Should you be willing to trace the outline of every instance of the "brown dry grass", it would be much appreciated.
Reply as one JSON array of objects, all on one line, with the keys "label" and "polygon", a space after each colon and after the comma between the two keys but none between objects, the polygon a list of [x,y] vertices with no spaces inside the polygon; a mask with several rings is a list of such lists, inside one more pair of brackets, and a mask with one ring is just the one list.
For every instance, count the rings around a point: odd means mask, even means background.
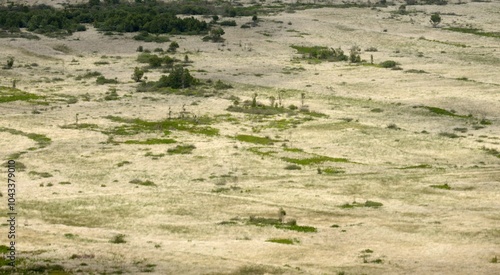
[{"label": "brown dry grass", "polygon": [[[416,13],[389,19],[392,8],[371,9],[314,9],[261,17],[260,26],[253,29],[225,28],[226,45],[202,42],[198,36],[172,36],[180,45],[179,60],[187,53],[193,62],[190,69],[197,78],[227,81],[235,87],[216,97],[200,98],[135,92],[135,84],[131,79],[139,44],[151,50],[168,44],[143,43],[124,37],[103,36],[91,28],[64,40],[45,38],[37,42],[1,39],[0,61],[10,55],[17,57],[14,70],[1,70],[0,86],[10,86],[15,77],[18,89],[47,97],[38,103],[20,102],[0,103],[0,127],[45,135],[52,140],[44,149],[25,135],[0,132],[3,161],[11,154],[25,152],[15,159],[28,167],[18,174],[19,228],[19,255],[27,265],[48,259],[74,272],[79,269],[85,274],[121,271],[131,274],[148,271],[157,274],[333,274],[343,271],[347,274],[494,274],[499,266],[489,261],[499,255],[500,233],[498,226],[500,159],[481,148],[500,149],[499,52],[498,40],[431,28],[428,19],[432,11],[456,14],[443,16],[443,25],[471,23],[487,30],[498,31],[500,6],[495,2],[440,6],[414,6]],[[217,117],[210,126],[219,129],[220,136],[209,137],[176,130],[169,136],[179,143],[157,145],[113,144],[105,132],[121,124],[104,118],[109,115],[153,121],[167,118],[169,109],[178,117],[184,104],[191,115]],[[342,47],[346,53],[351,46],[376,47],[378,52],[361,52],[361,57],[368,61],[372,53],[376,64],[389,59],[401,63],[402,71],[343,63],[309,64],[298,57],[290,45]],[[277,95],[283,90],[285,105],[301,105],[300,94],[304,91],[309,109],[329,116],[319,117],[278,115],[264,118],[226,111],[231,94],[245,100],[257,92],[259,101],[269,105],[268,97]],[[250,216],[276,218],[280,206],[288,212],[287,218],[318,229],[315,234],[245,224]],[[317,156],[344,158],[349,162],[328,162],[302,166],[302,170],[287,170],[283,157],[303,159]],[[95,85],[95,78],[74,80],[87,71],[99,71],[107,78],[118,78],[119,84]],[[237,141],[234,136],[243,134],[280,140],[269,146]],[[418,106],[440,107],[472,118],[438,115]],[[382,207],[339,208],[344,204],[369,200],[383,203]],[[123,137],[115,136],[115,140],[164,138],[159,131]],[[167,150],[180,144],[196,146],[192,153],[168,155]],[[95,124],[97,128],[68,129],[78,113],[79,123]],[[110,87],[116,87],[120,100],[107,101],[103,99]],[[272,238],[298,239],[294,246],[267,242]],[[277,120],[297,120],[297,128],[278,128]],[[317,168],[334,168],[344,173],[318,175]],[[129,183],[132,179],[151,180],[157,186],[145,186]],[[109,242],[116,234],[125,234],[126,244],[114,244]],[[152,70],[146,74],[149,80],[157,80],[162,73]],[[64,44],[72,50],[67,53],[54,50],[54,46]],[[44,178],[29,172],[49,172],[53,177]],[[493,123],[477,130],[483,117]],[[442,132],[459,134],[460,138],[441,137]],[[447,183],[451,191],[429,187]],[[405,73],[408,69],[425,70],[427,74]],[[238,26],[251,19],[237,17]],[[108,61],[110,65],[95,66],[96,61]],[[5,226],[0,241],[7,242]],[[68,105],[69,95],[79,100]],[[303,68],[287,74],[288,68]],[[468,128],[464,134],[453,128]],[[285,150],[283,145],[303,150]],[[235,224],[217,224],[233,219]],[[386,128],[395,123],[400,130]],[[449,43],[466,44],[466,49]],[[37,62],[37,68],[24,66]],[[82,100],[88,92],[91,101]]]}]

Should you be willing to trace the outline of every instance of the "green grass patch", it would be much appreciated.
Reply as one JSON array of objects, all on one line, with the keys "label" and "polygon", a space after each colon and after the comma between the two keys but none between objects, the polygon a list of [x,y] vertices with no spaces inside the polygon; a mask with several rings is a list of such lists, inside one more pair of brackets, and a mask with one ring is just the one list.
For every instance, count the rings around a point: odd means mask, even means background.
[{"label": "green grass patch", "polygon": [[449,190],[451,190],[451,188],[446,182],[445,184],[439,185],[430,185],[430,187],[438,189]]},{"label": "green grass patch", "polygon": [[284,244],[292,245],[296,243],[299,243],[299,241],[295,239],[276,238],[275,238],[271,238],[271,239],[266,240],[266,242],[271,242],[275,243]]},{"label": "green grass patch", "polygon": [[247,224],[259,226],[274,226],[275,228],[295,231],[308,233],[317,232],[317,230],[315,227],[307,226],[301,226],[296,224],[295,220],[286,223],[282,223],[279,219],[272,218],[258,217],[253,217],[251,216],[249,220],[248,219]]},{"label": "green grass patch", "polygon": [[177,118],[167,119],[160,121],[149,121],[138,119],[132,119],[113,116],[107,116],[106,118],[115,122],[124,123],[125,125],[118,126],[104,132],[105,134],[120,135],[133,135],[148,132],[161,131],[165,134],[169,134],[171,130],[184,131],[195,134],[200,134],[208,136],[216,136],[219,134],[219,130],[208,126],[203,126],[213,122],[213,119],[206,116],[199,117],[195,119],[193,118]]},{"label": "green grass patch", "polygon": [[19,90],[20,89],[6,87],[4,86],[0,86],[0,103],[3,103],[17,101],[29,101],[27,102],[34,100],[42,99],[43,97],[30,93]]},{"label": "green grass patch", "polygon": [[283,229],[295,231],[300,232],[310,233],[317,232],[317,230],[315,227],[307,226],[303,226],[291,224],[278,224],[274,226],[279,229]]},{"label": "green grass patch", "polygon": [[139,140],[128,140],[123,142],[123,143],[128,144],[140,144],[149,145],[166,144],[170,144],[175,143],[177,142],[173,139],[158,139],[154,138],[152,139],[148,139],[143,141]]},{"label": "green grass patch", "polygon": [[192,152],[196,147],[193,145],[178,145],[174,148],[171,148],[166,151],[170,154],[191,154]]},{"label": "green grass patch", "polygon": [[283,160],[294,164],[303,165],[308,165],[319,164],[325,162],[341,162],[345,163],[350,161],[344,158],[333,158],[325,156],[316,156],[314,157],[301,159],[295,158],[290,158],[286,157],[280,158]]},{"label": "green grass patch", "polygon": [[467,116],[458,115],[450,111],[436,107],[423,106],[423,108],[427,109],[432,113],[439,115],[442,115],[456,117],[466,118]]},{"label": "green grass patch", "polygon": [[274,140],[267,137],[260,137],[249,135],[238,135],[234,137],[236,138],[235,139],[239,140],[239,141],[251,143],[265,145],[270,145],[275,144],[273,143],[278,141],[276,140]]},{"label": "green grass patch", "polygon": [[454,27],[451,27],[447,28],[442,28],[445,30],[456,32],[471,34],[488,37],[499,38],[500,38],[500,32],[486,32],[480,29],[474,28],[466,28]]},{"label": "green grass patch", "polygon": [[134,179],[130,181],[129,182],[129,183],[145,186],[158,186],[155,183],[149,180],[143,181],[144,180]]},{"label": "green grass patch", "polygon": [[349,209],[359,207],[365,207],[378,208],[384,205],[382,203],[368,200],[364,203],[353,202],[352,204],[347,203],[340,206],[340,208]]},{"label": "green grass patch", "polygon": [[19,135],[24,136],[38,143],[39,148],[43,148],[46,147],[51,144],[51,139],[45,136],[45,135],[33,133],[25,133],[25,132],[14,129],[2,127],[0,127],[0,131],[10,133],[14,135]]}]

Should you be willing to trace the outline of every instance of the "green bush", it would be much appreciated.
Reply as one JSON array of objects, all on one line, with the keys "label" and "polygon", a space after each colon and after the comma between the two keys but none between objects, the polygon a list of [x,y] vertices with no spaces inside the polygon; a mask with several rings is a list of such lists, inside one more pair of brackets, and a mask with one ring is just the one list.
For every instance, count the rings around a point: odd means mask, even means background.
[{"label": "green bush", "polygon": [[184,68],[181,66],[176,66],[168,76],[162,76],[155,86],[160,87],[168,87],[176,89],[182,88],[186,88],[196,84],[197,80],[189,74],[189,70]]},{"label": "green bush", "polygon": [[221,24],[219,25],[224,26],[237,26],[236,21],[234,20],[225,20],[219,23]]},{"label": "green bush", "polygon": [[385,61],[379,64],[381,67],[386,68],[393,68],[397,66],[398,64],[398,63],[392,60],[389,60]]},{"label": "green bush", "polygon": [[138,179],[134,179],[129,182],[130,183],[139,185],[148,186],[155,186],[157,185],[153,182],[149,180],[143,181]]},{"label": "green bush", "polygon": [[115,79],[107,79],[103,76],[99,76],[98,78],[97,76],[96,82],[98,85],[111,84],[116,84],[119,82]]},{"label": "green bush", "polygon": [[171,148],[166,151],[170,154],[191,154],[192,152],[196,147],[193,145],[178,145],[174,148]]}]

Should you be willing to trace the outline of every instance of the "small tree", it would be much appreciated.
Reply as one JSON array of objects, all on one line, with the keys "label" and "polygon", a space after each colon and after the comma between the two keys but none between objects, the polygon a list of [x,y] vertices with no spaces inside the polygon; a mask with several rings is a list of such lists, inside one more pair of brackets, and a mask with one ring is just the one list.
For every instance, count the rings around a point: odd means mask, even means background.
[{"label": "small tree", "polygon": [[6,67],[4,68],[9,69],[11,69],[13,66],[14,62],[14,58],[12,57],[8,57]]},{"label": "small tree", "polygon": [[222,28],[218,27],[210,30],[210,37],[213,42],[218,42],[223,41],[223,38],[221,36],[225,34],[224,30]]},{"label": "small tree", "polygon": [[142,77],[143,77],[144,73],[145,72],[137,67],[135,67],[134,72],[131,78],[136,82],[140,82]]},{"label": "small tree", "polygon": [[177,52],[175,51],[179,48],[179,44],[175,41],[172,41],[174,42],[171,42],[167,51],[170,52]]},{"label": "small tree", "polygon": [[190,75],[189,70],[185,69],[181,66],[176,66],[168,76],[162,76],[158,82],[158,87],[170,87],[175,89],[184,88],[190,87],[196,83],[196,79]]},{"label": "small tree", "polygon": [[258,95],[257,93],[254,93],[252,100],[251,108],[252,107],[254,108],[257,107],[257,101],[256,99]]},{"label": "small tree", "polygon": [[430,22],[435,29],[441,22],[441,18],[439,14],[437,13],[431,15]]},{"label": "small tree", "polygon": [[350,50],[350,54],[349,59],[351,63],[357,63],[361,62],[360,51],[361,51],[359,47],[357,46],[352,46]]},{"label": "small tree", "polygon": [[173,67],[175,60],[169,56],[164,56],[163,59],[163,63],[165,63],[166,67],[170,69],[173,68]]},{"label": "small tree", "polygon": [[156,55],[151,55],[149,58],[148,62],[150,66],[154,68],[159,67],[161,66],[162,60],[161,58]]}]

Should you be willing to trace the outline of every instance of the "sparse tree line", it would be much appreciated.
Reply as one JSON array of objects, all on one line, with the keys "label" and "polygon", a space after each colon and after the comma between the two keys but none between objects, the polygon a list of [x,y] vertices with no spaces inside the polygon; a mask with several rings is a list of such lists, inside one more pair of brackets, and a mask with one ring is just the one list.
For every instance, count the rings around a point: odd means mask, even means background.
[{"label": "sparse tree line", "polygon": [[[187,10],[170,8],[172,5],[163,4],[147,1],[132,4],[126,3],[121,4],[118,0],[103,1],[92,0],[87,4],[66,6],[63,10],[44,5],[33,6],[15,5],[0,8],[0,28],[16,33],[21,28],[25,28],[30,31],[43,34],[50,34],[69,35],[76,31],[86,31],[84,24],[92,24],[101,31],[132,32],[143,31],[156,34],[165,33],[177,33],[198,34],[209,33],[209,24],[191,17],[182,19],[175,16],[184,12],[195,14],[209,12],[204,10]],[[108,8],[107,5],[114,5]]]}]

